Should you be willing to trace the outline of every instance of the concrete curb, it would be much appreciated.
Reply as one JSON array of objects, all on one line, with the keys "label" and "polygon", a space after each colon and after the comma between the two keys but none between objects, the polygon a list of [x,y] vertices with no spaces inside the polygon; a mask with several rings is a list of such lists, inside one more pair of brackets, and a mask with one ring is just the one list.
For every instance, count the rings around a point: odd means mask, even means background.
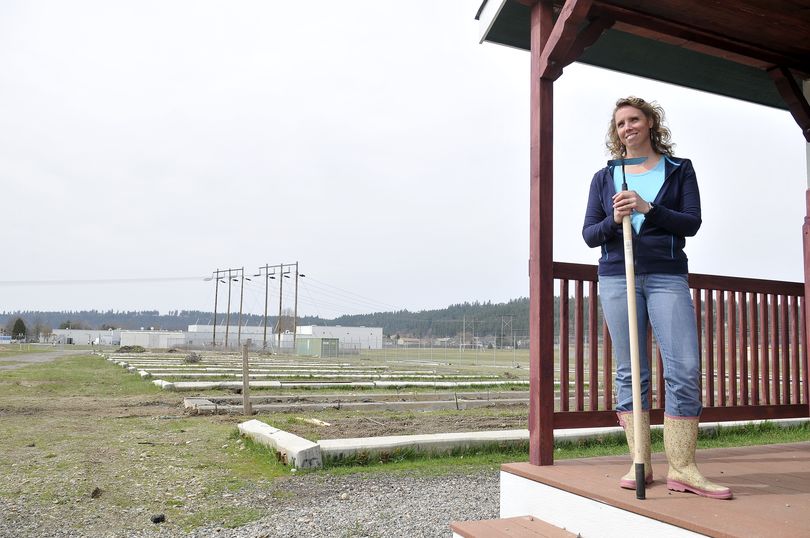
[{"label": "concrete curb", "polygon": [[506,430],[500,431],[469,432],[416,435],[389,436],[365,438],[318,440],[324,460],[341,459],[361,454],[380,454],[391,453],[398,450],[411,450],[421,453],[448,453],[454,450],[464,450],[476,447],[490,445],[510,445],[528,442],[529,436],[528,430]]},{"label": "concrete curb", "polygon": [[[239,431],[277,450],[286,463],[291,462],[301,468],[305,465],[321,467],[324,461],[347,458],[364,454],[367,458],[406,449],[422,453],[448,453],[459,449],[463,450],[481,446],[507,446],[529,442],[529,430],[510,430],[412,435],[319,440],[316,444],[257,420],[252,420],[239,425]],[[554,435],[555,441],[575,442],[581,440],[623,434],[622,427],[610,427],[557,430]],[[764,420],[702,423],[699,428],[708,431],[731,427],[767,423],[788,427],[810,422],[808,418]],[[661,429],[662,425],[655,425],[652,429]],[[299,457],[299,451],[305,452]],[[295,462],[302,461],[303,465]]]},{"label": "concrete curb", "polygon": [[319,445],[298,436],[270,426],[263,422],[254,419],[237,425],[242,435],[252,438],[255,441],[275,449],[283,463],[299,468],[322,468],[321,449]]}]

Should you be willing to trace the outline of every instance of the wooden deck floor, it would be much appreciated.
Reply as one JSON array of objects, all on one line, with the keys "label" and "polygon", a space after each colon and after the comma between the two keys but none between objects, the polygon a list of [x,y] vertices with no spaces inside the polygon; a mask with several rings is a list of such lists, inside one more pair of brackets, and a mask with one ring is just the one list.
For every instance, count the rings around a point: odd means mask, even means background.
[{"label": "wooden deck floor", "polygon": [[504,464],[501,470],[629,511],[709,536],[726,537],[766,537],[771,538],[810,537],[810,442],[799,443],[720,449],[698,450],[697,463],[707,477],[732,489],[734,496],[733,500],[713,500],[686,493],[672,492],[666,488],[667,463],[663,453],[653,454],[653,462],[655,482],[647,487],[646,500],[636,500],[635,491],[619,489],[618,478],[629,470],[629,457],[606,457],[558,461],[552,466],[533,466],[527,463]]}]

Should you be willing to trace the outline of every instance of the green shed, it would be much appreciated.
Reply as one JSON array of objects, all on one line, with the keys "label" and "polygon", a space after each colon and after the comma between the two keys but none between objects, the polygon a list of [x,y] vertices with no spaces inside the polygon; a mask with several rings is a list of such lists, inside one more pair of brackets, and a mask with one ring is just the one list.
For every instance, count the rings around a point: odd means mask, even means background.
[{"label": "green shed", "polygon": [[303,338],[299,336],[296,341],[296,354],[299,355],[321,357],[338,357],[339,347],[339,338],[325,338],[321,337]]}]

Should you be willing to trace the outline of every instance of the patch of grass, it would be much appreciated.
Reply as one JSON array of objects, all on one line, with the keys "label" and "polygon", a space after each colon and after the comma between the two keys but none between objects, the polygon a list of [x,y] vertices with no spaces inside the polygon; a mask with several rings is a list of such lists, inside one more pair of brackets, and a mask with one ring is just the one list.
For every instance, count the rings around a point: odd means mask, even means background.
[{"label": "patch of grass", "polygon": [[60,396],[95,396],[100,397],[113,396],[117,397],[160,393],[161,389],[150,383],[143,381],[137,374],[133,374],[112,363],[94,355],[68,357],[52,362],[31,365],[23,369],[4,371],[0,371],[0,391],[5,396],[55,397]]},{"label": "patch of grass", "polygon": [[[23,497],[47,510],[51,517],[73,521],[82,536],[99,534],[132,535],[152,526],[148,514],[167,513],[167,527],[193,528],[200,525],[238,526],[264,515],[264,511],[242,507],[236,501],[241,493],[290,473],[267,449],[239,439],[234,425],[238,419],[212,420],[208,417],[175,418],[177,396],[165,393],[122,368],[96,356],[75,356],[50,363],[34,364],[22,370],[0,371],[0,437],[4,442],[0,457],[0,497],[15,499]],[[67,517],[78,509],[105,517]],[[172,409],[168,411],[150,411],[153,404]],[[94,499],[89,496],[97,486],[103,492]]]},{"label": "patch of grass", "polygon": [[238,474],[241,478],[263,478],[270,479],[288,474],[288,470],[283,464],[279,462],[276,451],[264,445],[255,442],[249,438],[241,437],[237,429],[230,434],[230,439],[238,443],[240,442],[244,448],[241,452],[238,461],[234,461],[231,468],[233,472]]},{"label": "patch of grass", "polygon": [[[502,464],[528,460],[528,443],[509,444],[505,446],[494,443],[490,445],[468,449],[456,449],[448,452],[433,454],[418,454],[410,449],[396,450],[389,454],[371,453],[362,453],[349,457],[325,462],[327,472],[334,474],[389,472],[418,472],[430,474],[443,474],[459,472],[467,468],[496,467]],[[700,430],[698,449],[801,442],[810,440],[810,421],[797,426],[784,427],[774,423],[767,422],[761,424],[720,428],[711,430]],[[629,452],[623,434],[612,434],[596,438],[561,442],[555,445],[555,459],[570,459],[622,455]],[[664,452],[662,429],[654,429],[651,433],[652,452]]]},{"label": "patch of grass", "polygon": [[795,426],[784,427],[772,422],[764,422],[759,424],[719,428],[715,430],[702,430],[699,437],[698,448],[711,448],[745,446],[801,442],[810,440],[810,422],[805,422]]},{"label": "patch of grass", "polygon": [[327,460],[324,465],[331,469],[342,467],[366,467],[383,466],[391,470],[416,470],[430,466],[436,465],[440,468],[447,464],[454,466],[463,465],[489,465],[503,462],[524,460],[528,457],[529,446],[528,441],[519,443],[493,443],[470,448],[455,448],[445,451],[430,453],[420,453],[411,448],[395,449],[390,452],[359,452],[347,457]]}]

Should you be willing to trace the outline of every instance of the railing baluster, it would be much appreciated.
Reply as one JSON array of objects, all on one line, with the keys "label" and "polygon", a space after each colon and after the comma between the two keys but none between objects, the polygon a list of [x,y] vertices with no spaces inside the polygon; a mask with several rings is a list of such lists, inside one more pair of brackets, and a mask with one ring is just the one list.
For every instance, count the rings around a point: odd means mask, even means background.
[{"label": "railing baluster", "polygon": [[741,315],[740,326],[740,336],[741,340],[740,347],[741,358],[740,363],[740,380],[741,388],[740,392],[742,405],[745,406],[749,405],[749,354],[750,344],[748,336],[748,305],[746,292],[741,292],[740,301],[740,311]]},{"label": "railing baluster", "polygon": [[764,293],[759,293],[759,300],[760,330],[761,331],[760,344],[760,353],[761,395],[766,405],[771,403],[770,390],[769,345],[769,327],[768,304],[768,295]]},{"label": "railing baluster", "polygon": [[575,283],[575,411],[584,411],[584,348],[583,307],[583,280],[576,280]]},{"label": "railing baluster", "polygon": [[805,315],[806,309],[806,297],[799,297],[799,330],[797,331],[799,335],[799,346],[801,349],[800,357],[805,357],[805,360],[800,361],[803,370],[802,377],[802,391],[803,399],[801,403],[807,404],[810,400],[810,375],[808,372],[808,363],[806,357],[810,356],[810,352],[807,348],[807,336],[804,329],[806,325]]},{"label": "railing baluster", "polygon": [[759,343],[758,334],[759,330],[757,314],[757,294],[751,292],[749,306],[750,342],[750,366],[751,378],[750,383],[751,387],[751,405],[760,405],[759,384]]},{"label": "railing baluster", "polygon": [[769,315],[771,362],[771,393],[772,401],[775,405],[779,405],[781,401],[780,380],[779,345],[778,295],[770,294]]},{"label": "railing baluster", "polygon": [[708,406],[714,406],[715,402],[714,363],[714,345],[713,330],[714,326],[713,319],[713,299],[711,290],[705,289],[706,317],[705,325],[706,329],[706,348],[705,356],[706,388],[705,386],[706,397],[704,401]]},{"label": "railing baluster", "polygon": [[781,329],[780,333],[781,347],[781,366],[782,380],[781,384],[782,392],[782,401],[785,405],[790,403],[791,388],[790,383],[791,379],[790,364],[789,325],[788,295],[780,295],[780,306],[779,325]]},{"label": "railing baluster", "polygon": [[726,356],[725,343],[725,298],[723,290],[716,290],[717,316],[717,321],[716,330],[717,336],[718,396],[718,405],[722,406],[726,406],[726,365],[725,360]]},{"label": "railing baluster", "polygon": [[653,334],[651,325],[648,322],[646,333],[646,342],[647,366],[650,377],[650,386],[648,386],[648,393],[647,398],[649,407],[652,407],[652,398],[653,394],[652,387],[653,374],[652,365],[653,357],[652,350]]},{"label": "railing baluster", "polygon": [[588,309],[589,319],[588,327],[589,341],[589,372],[588,376],[589,380],[589,409],[593,411],[598,410],[598,393],[599,389],[598,362],[598,338],[597,315],[597,288],[595,280],[589,283],[589,305]]},{"label": "railing baluster", "polygon": [[569,376],[569,348],[570,342],[569,319],[569,282],[567,278],[560,281],[560,335],[559,339],[560,343],[560,411],[569,411],[569,399],[570,395]]},{"label": "railing baluster", "polygon": [[702,344],[703,340],[702,331],[703,324],[702,323],[702,314],[701,295],[699,289],[693,289],[692,291],[695,310],[696,325],[698,344],[698,350],[702,365],[703,349]]},{"label": "railing baluster", "polygon": [[738,360],[737,347],[737,321],[738,317],[736,299],[736,292],[733,291],[729,293],[729,304],[728,308],[729,316],[728,332],[729,354],[729,364],[730,368],[729,377],[729,389],[731,406],[737,406],[738,398],[737,392],[738,388],[737,379],[737,364]]},{"label": "railing baluster", "polygon": [[657,400],[659,408],[664,409],[665,407],[665,381],[663,365],[663,360],[660,348],[661,347],[657,346],[657,350],[656,354],[657,358]]},{"label": "railing baluster", "polygon": [[603,321],[602,331],[603,339],[603,360],[605,393],[604,394],[604,401],[605,409],[610,410],[614,408],[612,396],[613,384],[612,346],[612,341],[611,341],[607,324]]},{"label": "railing baluster", "polygon": [[800,365],[799,340],[800,331],[799,318],[798,297],[791,297],[790,311],[791,315],[791,330],[792,336],[791,340],[792,388],[792,398],[791,403],[796,404],[800,403],[801,396],[800,387],[800,383],[801,379],[800,374],[801,370]]}]

